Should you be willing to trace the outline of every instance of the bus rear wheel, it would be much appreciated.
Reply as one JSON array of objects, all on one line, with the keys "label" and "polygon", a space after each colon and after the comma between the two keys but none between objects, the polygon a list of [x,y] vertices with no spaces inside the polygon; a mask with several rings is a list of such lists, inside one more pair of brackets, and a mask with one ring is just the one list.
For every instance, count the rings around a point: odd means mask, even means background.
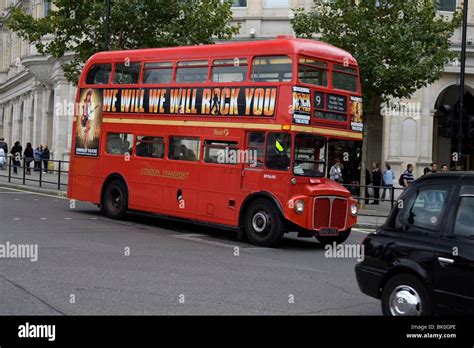
[{"label": "bus rear wheel", "polygon": [[114,219],[121,219],[125,216],[128,206],[128,194],[127,189],[125,185],[122,181],[118,180],[114,180],[108,183],[104,191],[102,201],[103,211],[107,217]]},{"label": "bus rear wheel", "polygon": [[263,247],[271,247],[277,245],[282,240],[284,232],[284,223],[279,211],[277,209],[272,203],[265,199],[258,199],[251,204],[246,213],[244,220],[244,230],[248,239],[252,244]]},{"label": "bus rear wheel", "polygon": [[341,232],[336,236],[320,236],[316,235],[316,238],[321,244],[326,245],[333,245],[334,243],[339,244],[341,244],[347,240],[351,232],[351,231],[350,227],[349,229]]}]

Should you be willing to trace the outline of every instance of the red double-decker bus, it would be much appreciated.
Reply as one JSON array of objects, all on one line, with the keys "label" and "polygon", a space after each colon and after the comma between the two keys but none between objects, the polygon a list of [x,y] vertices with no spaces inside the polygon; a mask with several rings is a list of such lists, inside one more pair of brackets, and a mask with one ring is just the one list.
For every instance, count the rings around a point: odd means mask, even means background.
[{"label": "red double-decker bus", "polygon": [[357,62],[348,52],[318,41],[280,37],[275,40],[181,47],[95,53],[85,65],[78,86],[76,115],[74,121],[68,193],[68,198],[96,203],[109,218],[120,219],[128,210],[143,211],[236,229],[252,243],[261,246],[272,246],[280,240],[285,232],[296,231],[303,237],[314,236],[323,243],[340,243],[346,240],[357,218],[356,201],[339,182],[328,179],[328,157],[335,157],[334,151],[343,151],[346,155],[359,148],[362,138],[362,102]]}]

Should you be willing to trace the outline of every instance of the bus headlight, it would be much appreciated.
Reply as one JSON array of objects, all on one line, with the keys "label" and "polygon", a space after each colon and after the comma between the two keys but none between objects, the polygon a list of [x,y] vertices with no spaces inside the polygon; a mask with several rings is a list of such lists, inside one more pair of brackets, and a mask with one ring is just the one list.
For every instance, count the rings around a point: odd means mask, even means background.
[{"label": "bus headlight", "polygon": [[294,206],[295,212],[298,214],[302,214],[304,210],[304,201],[300,200],[296,200]]},{"label": "bus headlight", "polygon": [[358,212],[358,209],[357,204],[352,204],[351,207],[351,215],[356,216]]}]

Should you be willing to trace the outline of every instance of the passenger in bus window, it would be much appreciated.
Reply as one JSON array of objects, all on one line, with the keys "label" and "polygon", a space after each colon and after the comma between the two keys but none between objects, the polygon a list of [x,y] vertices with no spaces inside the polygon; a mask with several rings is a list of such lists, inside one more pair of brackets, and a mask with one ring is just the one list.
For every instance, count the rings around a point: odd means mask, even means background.
[{"label": "passenger in bus window", "polygon": [[181,144],[179,148],[179,159],[189,161],[195,161],[197,160],[194,151],[191,151],[193,150],[187,148],[186,145],[182,144]]},{"label": "passenger in bus window", "polygon": [[123,145],[121,137],[120,139],[120,134],[116,133],[109,133],[107,139],[107,153],[112,154],[122,154],[122,147]]},{"label": "passenger in bus window", "polygon": [[150,145],[149,141],[153,140],[149,137],[144,137],[140,140],[142,141],[137,145],[136,150],[136,155],[140,157],[152,157],[152,155],[150,152]]}]

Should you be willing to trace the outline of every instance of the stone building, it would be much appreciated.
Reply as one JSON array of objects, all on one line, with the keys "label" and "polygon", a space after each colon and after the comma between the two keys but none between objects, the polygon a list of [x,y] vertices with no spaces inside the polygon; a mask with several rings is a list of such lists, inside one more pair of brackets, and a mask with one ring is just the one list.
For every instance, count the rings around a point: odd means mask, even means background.
[{"label": "stone building", "polygon": [[[8,29],[4,24],[9,15],[9,7],[20,6],[37,18],[43,16],[51,9],[51,0],[0,0],[0,135],[4,136],[9,145],[18,140],[23,144],[30,142],[35,146],[39,144],[46,144],[50,147],[54,160],[68,160],[70,150],[72,113],[68,105],[74,102],[76,88],[67,82],[61,69],[62,61],[37,54],[35,48],[22,40]],[[415,165],[417,176],[421,175],[423,168],[433,161],[450,164],[450,155],[454,148],[449,139],[438,136],[437,120],[435,113],[438,106],[444,104],[453,104],[458,100],[459,80],[459,65],[454,62],[446,67],[443,77],[431,85],[416,92],[410,100],[403,101],[394,108],[387,108],[387,112],[371,121],[367,126],[370,139],[368,146],[368,160],[391,164],[396,173],[400,173],[408,162]],[[271,38],[281,34],[293,34],[290,20],[292,8],[303,7],[309,10],[314,0],[235,0],[233,9],[234,21],[241,24],[241,30],[234,40]],[[468,31],[469,41],[466,72],[466,85],[468,90],[474,90],[474,65],[472,44],[474,35],[474,0],[469,0],[469,26]],[[438,5],[440,13],[448,16],[461,4],[461,0],[441,0]],[[452,39],[452,50],[460,51],[461,32],[457,30]],[[474,170],[474,154],[470,148],[466,147],[468,167]]]}]

